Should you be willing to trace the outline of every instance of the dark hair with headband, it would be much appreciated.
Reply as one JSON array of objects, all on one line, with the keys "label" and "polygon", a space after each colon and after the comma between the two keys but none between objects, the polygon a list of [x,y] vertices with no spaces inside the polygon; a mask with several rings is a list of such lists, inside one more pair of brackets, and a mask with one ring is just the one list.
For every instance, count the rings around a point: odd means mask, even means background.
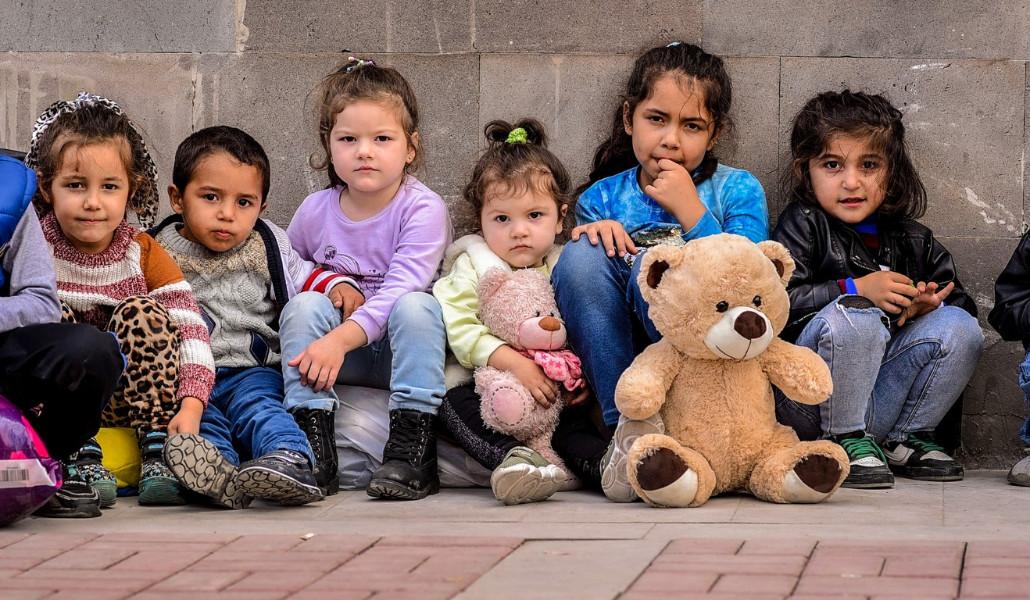
[{"label": "dark hair with headband", "polygon": [[360,100],[389,103],[397,108],[408,144],[415,149],[415,157],[406,168],[407,173],[414,172],[422,165],[424,152],[419,139],[415,134],[419,125],[419,113],[416,98],[409,84],[400,73],[391,67],[379,66],[373,60],[350,57],[346,63],[324,78],[319,89],[319,101],[316,110],[319,137],[322,147],[322,156],[310,156],[309,164],[316,170],[327,170],[331,187],[347,187],[345,183],[334,170],[331,163],[330,134],[335,124],[337,115],[349,105]]},{"label": "dark hair with headband", "polygon": [[542,123],[526,117],[513,125],[503,120],[493,120],[485,126],[484,131],[488,146],[474,167],[471,179],[464,189],[464,197],[473,207],[478,218],[481,214],[488,192],[495,191],[506,193],[520,194],[533,189],[549,194],[560,208],[569,202],[571,189],[570,178],[567,171],[560,161],[547,147],[546,135]]},{"label": "dark hair with headband", "polygon": [[865,139],[876,149],[882,151],[886,158],[885,197],[877,212],[880,216],[898,218],[919,218],[925,213],[927,201],[925,188],[908,155],[901,113],[884,96],[844,90],[839,92],[823,92],[808,101],[795,116],[790,139],[791,167],[784,172],[781,184],[783,199],[819,206],[811,185],[809,161],[817,158],[825,152],[832,138],[839,135]]}]

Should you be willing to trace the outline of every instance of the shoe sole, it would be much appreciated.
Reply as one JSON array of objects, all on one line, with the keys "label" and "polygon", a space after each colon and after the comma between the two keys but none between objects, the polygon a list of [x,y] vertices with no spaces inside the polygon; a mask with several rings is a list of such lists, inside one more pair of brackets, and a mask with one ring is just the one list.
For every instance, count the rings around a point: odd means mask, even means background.
[{"label": "shoe sole", "polygon": [[851,489],[890,489],[894,488],[894,481],[886,482],[881,481],[867,482],[850,482],[846,479],[840,486]]},{"label": "shoe sole", "polygon": [[142,479],[139,486],[138,504],[148,506],[173,506],[186,504],[186,500],[183,496],[178,482],[175,478],[163,477],[150,477],[145,483]]},{"label": "shoe sole", "polygon": [[611,501],[623,503],[633,502],[639,499],[628,480],[628,453],[635,440],[643,435],[663,433],[663,429],[654,422],[658,415],[648,420],[636,421],[627,419],[620,422],[616,429],[613,441],[602,460],[603,465],[601,487],[606,497]]},{"label": "shoe sole", "polygon": [[561,490],[566,480],[564,473],[552,464],[553,470],[546,467],[536,467],[526,464],[518,464],[504,469],[498,468],[491,475],[490,481],[492,490],[496,499],[507,505],[512,505],[542,501],[548,499],[555,493]]},{"label": "shoe sole", "polygon": [[172,472],[183,486],[192,491],[212,499],[221,506],[232,509],[246,508],[252,500],[239,490],[235,481],[236,467],[224,459],[219,451],[209,442],[198,436],[188,435],[175,435],[167,441],[164,450],[164,459]]},{"label": "shoe sole", "polygon": [[236,475],[236,482],[242,492],[249,496],[267,501],[274,502],[284,506],[297,506],[321,500],[325,497],[317,485],[310,485],[284,475],[274,470],[259,466],[251,466],[239,470]]},{"label": "shoe sole", "polygon": [[90,485],[98,492],[100,500],[100,508],[110,508],[116,503],[117,497],[117,483],[108,481],[106,482],[95,482]]},{"label": "shoe sole", "polygon": [[102,516],[99,504],[86,504],[73,508],[61,507],[60,511],[51,512],[47,512],[39,508],[33,515],[42,518],[93,518]]},{"label": "shoe sole", "polygon": [[419,500],[431,495],[439,492],[439,483],[432,484],[421,490],[417,490],[391,480],[372,480],[369,484],[366,490],[367,495],[374,498],[390,500]]},{"label": "shoe sole", "polygon": [[891,465],[891,470],[897,476],[914,480],[943,482],[964,480],[964,469],[959,469],[956,471],[942,473],[938,471],[928,469],[908,468],[900,466]]}]

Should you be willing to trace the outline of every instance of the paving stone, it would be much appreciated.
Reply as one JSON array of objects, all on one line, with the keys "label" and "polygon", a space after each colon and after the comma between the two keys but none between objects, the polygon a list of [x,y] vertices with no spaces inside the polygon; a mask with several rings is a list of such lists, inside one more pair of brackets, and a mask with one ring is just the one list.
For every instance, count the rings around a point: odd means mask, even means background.
[{"label": "paving stone", "polygon": [[904,114],[910,155],[927,189],[930,208],[922,221],[939,236],[988,237],[1011,237],[1019,231],[1022,206],[1023,100],[1026,73],[1021,62],[960,60],[935,62],[912,60],[840,58],[836,59],[783,58],[781,65],[781,152],[787,155],[790,124],[797,110],[815,93],[847,87],[885,94]]},{"label": "paving stone", "polygon": [[966,555],[967,559],[978,559],[986,557],[995,557],[1003,559],[1030,559],[1030,541],[973,541],[968,544]]},{"label": "paving stone", "polygon": [[61,554],[41,564],[36,568],[45,569],[90,569],[101,570],[116,564],[135,554],[134,550],[124,550],[99,553],[94,551],[77,548]]},{"label": "paving stone", "polygon": [[226,591],[233,592],[256,591],[277,591],[294,592],[302,589],[324,576],[324,572],[317,570],[278,570],[273,572],[254,572],[237,581],[227,588]]},{"label": "paving stone", "polygon": [[813,540],[795,539],[763,539],[761,540],[747,540],[738,552],[738,555],[766,555],[789,556],[801,556],[808,557],[817,543]]},{"label": "paving stone", "polygon": [[650,568],[635,581],[630,588],[629,592],[647,592],[653,594],[666,593],[673,590],[678,592],[697,593],[704,593],[711,589],[719,577],[718,573],[701,573],[666,571]]},{"label": "paving stone", "polygon": [[236,45],[236,3],[231,0],[221,0],[199,3],[182,0],[131,2],[116,0],[99,0],[86,3],[70,3],[57,0],[34,0],[30,2],[4,3],[4,20],[0,22],[0,51],[91,52],[232,52]]},{"label": "paving stone", "polygon": [[664,549],[662,555],[675,554],[692,554],[701,555],[710,554],[714,555],[735,554],[743,545],[743,541],[739,540],[727,539],[685,538],[675,540]]},{"label": "paving stone", "polygon": [[244,21],[247,33],[246,46],[249,50],[288,52],[343,52],[345,48],[357,55],[372,52],[452,53],[472,51],[471,0],[425,0],[413,3],[396,0],[376,0],[369,2],[346,0],[333,4],[332,10],[326,10],[326,5],[316,0],[298,0],[290,4],[289,10],[284,10],[282,4],[273,0],[247,0]]},{"label": "paving stone", "polygon": [[798,578],[789,575],[755,574],[739,574],[735,573],[721,576],[712,589],[713,592],[726,593],[748,594],[757,593],[789,594],[794,588]]},{"label": "paving stone", "polygon": [[201,571],[230,571],[238,569],[257,571],[289,571],[295,569],[330,571],[351,558],[350,554],[329,553],[321,554],[274,552],[261,553],[220,550],[204,558],[192,565],[191,569]]},{"label": "paving stone", "polygon": [[953,555],[949,556],[917,556],[895,556],[887,558],[882,571],[882,575],[889,576],[949,577],[958,579],[963,570],[961,557]]},{"label": "paving stone", "polygon": [[[308,155],[320,149],[313,120],[315,98],[313,92],[322,78],[341,62],[339,54],[288,54],[249,52],[238,56],[204,56],[201,60],[198,100],[198,127],[219,124],[236,126],[253,133],[265,148],[271,162],[272,184],[266,216],[281,225],[287,225],[295,210],[306,195],[325,186],[327,178],[308,166]],[[478,57],[470,55],[446,55],[436,56],[393,54],[379,60],[396,67],[408,80],[418,97],[421,117],[421,133],[426,151],[426,167],[418,176],[429,187],[441,195],[459,194],[474,161],[477,144],[476,122],[479,82]]]},{"label": "paving stone", "polygon": [[523,543],[523,539],[514,537],[503,538],[487,537],[450,537],[444,536],[440,537],[426,536],[392,536],[381,539],[376,546],[376,550],[393,546],[438,548],[447,547],[457,547],[486,548],[496,546],[512,549],[516,548]]},{"label": "paving stone", "polygon": [[134,600],[278,600],[287,596],[290,592],[278,591],[255,591],[249,590],[244,592],[214,591],[198,591],[194,590],[183,591],[148,590],[132,596]]},{"label": "paving stone", "polygon": [[0,531],[0,549],[14,543],[25,539],[30,534],[11,531]]},{"label": "paving stone", "polygon": [[995,578],[971,577],[962,579],[962,597],[995,597],[1002,596],[1025,597],[1028,584],[1026,578]]},{"label": "paving stone", "polygon": [[[164,570],[170,574],[185,568],[207,556],[207,551],[195,552],[168,552],[157,550],[140,551],[110,567],[110,571],[117,572]],[[89,550],[101,554],[106,551]]]},{"label": "paving stone", "polygon": [[659,0],[645,4],[613,2],[597,3],[551,3],[540,0],[476,0],[475,5],[475,49],[484,52],[508,52],[519,51],[637,53],[655,45],[678,40],[697,43],[701,38],[702,3],[696,0],[683,1]]},{"label": "paving stone", "polygon": [[806,561],[802,556],[738,555],[733,556],[715,555],[699,555],[663,554],[655,559],[650,566],[650,570],[670,570],[686,572],[740,573],[747,574],[782,574],[799,575],[804,568]]},{"label": "paving stone", "polygon": [[943,595],[958,593],[958,580],[948,578],[888,577],[860,577],[847,579],[845,588],[840,577],[816,575],[804,575],[795,588],[798,593],[815,594],[833,594],[843,591],[854,593],[877,594],[907,594],[913,597],[936,594]]},{"label": "paving stone", "polygon": [[178,573],[162,581],[153,587],[153,591],[219,591],[242,579],[248,574],[246,570],[241,570],[238,565],[236,570],[213,571],[199,570],[195,569]]},{"label": "paving stone", "polygon": [[333,552],[343,554],[357,554],[372,546],[380,538],[363,536],[345,535],[326,535],[320,534],[306,540],[290,549],[290,553],[319,552]]},{"label": "paving stone", "polygon": [[889,543],[878,541],[865,542],[861,541],[851,541],[830,540],[818,542],[813,557],[814,558],[829,554],[868,555],[885,557],[890,556],[935,555],[961,555],[964,550],[964,544],[960,542],[893,541]]},{"label": "paving stone", "polygon": [[822,4],[812,0],[784,4],[774,3],[753,3],[746,0],[721,0],[704,4],[704,46],[708,51],[722,54],[745,55],[902,57],[951,58],[957,57],[990,58],[1030,57],[1030,43],[1021,26],[1030,16],[1030,6],[1019,0],[1005,0],[993,3],[987,12],[979,5],[958,3],[899,3],[882,0],[865,3],[858,7],[842,4]]},{"label": "paving stone", "polygon": [[863,555],[854,556],[842,553],[836,556],[827,554],[811,558],[805,567],[804,576],[817,575],[833,575],[843,577],[866,576],[875,576],[880,574],[885,560],[881,556]]},{"label": "paving stone", "polygon": [[1007,579],[1009,578],[1020,579],[1030,583],[1030,574],[1025,567],[1011,566],[966,566],[961,573],[964,579],[982,578],[987,579]]}]

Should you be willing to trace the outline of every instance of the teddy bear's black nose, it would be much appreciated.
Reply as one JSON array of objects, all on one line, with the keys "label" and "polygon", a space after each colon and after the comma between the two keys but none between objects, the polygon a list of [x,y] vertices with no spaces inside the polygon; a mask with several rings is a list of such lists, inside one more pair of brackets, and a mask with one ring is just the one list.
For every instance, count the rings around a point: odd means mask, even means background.
[{"label": "teddy bear's black nose", "polygon": [[746,339],[756,339],[764,335],[766,331],[766,325],[765,321],[758,313],[751,311],[745,311],[736,318],[734,322],[734,330]]}]

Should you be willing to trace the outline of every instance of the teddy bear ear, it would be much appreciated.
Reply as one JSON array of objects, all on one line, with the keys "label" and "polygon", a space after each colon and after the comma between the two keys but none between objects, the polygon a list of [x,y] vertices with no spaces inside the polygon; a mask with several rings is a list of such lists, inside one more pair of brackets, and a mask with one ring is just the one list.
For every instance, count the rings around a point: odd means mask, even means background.
[{"label": "teddy bear ear", "polygon": [[774,265],[783,285],[786,286],[790,279],[795,269],[795,263],[791,257],[786,247],[776,241],[767,240],[756,244],[759,248]]},{"label": "teddy bear ear", "polygon": [[478,292],[481,303],[484,303],[499,290],[511,275],[511,272],[498,268],[491,268],[479,279]]},{"label": "teddy bear ear", "polygon": [[645,255],[643,264],[641,266],[641,282],[649,289],[656,289],[668,269],[677,266],[682,262],[683,256],[681,251],[678,247],[660,245],[649,249]]}]

